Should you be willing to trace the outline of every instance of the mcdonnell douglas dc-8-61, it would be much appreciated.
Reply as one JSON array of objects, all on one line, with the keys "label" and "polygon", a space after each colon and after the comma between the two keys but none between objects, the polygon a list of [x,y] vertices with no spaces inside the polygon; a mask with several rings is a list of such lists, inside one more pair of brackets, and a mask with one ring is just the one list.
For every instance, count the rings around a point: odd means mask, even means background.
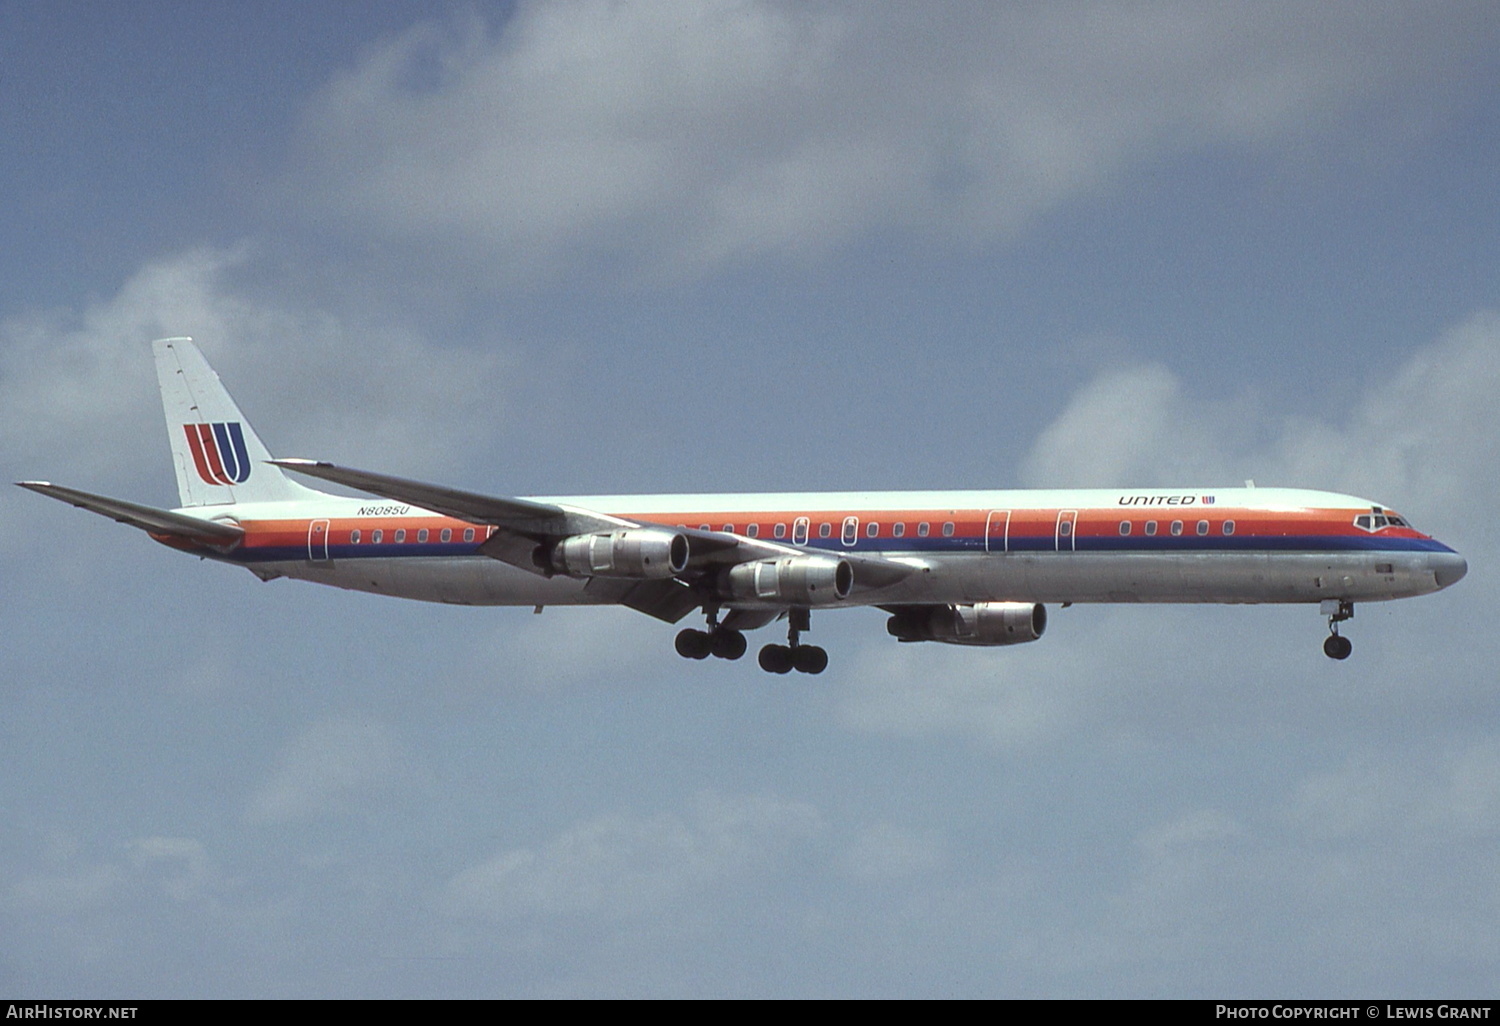
[{"label": "mcdonnell douglas dc-8-61", "polygon": [[[758,664],[771,673],[821,673],[829,663],[825,649],[801,642],[813,611],[872,606],[888,612],[887,631],[901,641],[997,646],[1035,641],[1047,627],[1046,603],[1316,603],[1328,619],[1327,656],[1344,660],[1353,646],[1338,630],[1357,603],[1423,595],[1455,583],[1468,571],[1463,557],[1379,503],[1329,492],[1276,488],[1222,488],[650,495],[537,498],[494,497],[311,460],[273,459],[191,339],[158,340],[153,346],[181,504],[168,511],[35,480],[19,485],[144,530],[156,541],[184,552],[244,567],[263,580],[286,577],[397,597],[470,605],[624,605],[671,624],[701,610],[708,629],[682,629],[674,646],[683,657],[739,659],[748,648],[744,632],[786,619],[788,643],[764,645]],[[300,484],[287,471],[376,495],[373,500],[324,493]]]}]

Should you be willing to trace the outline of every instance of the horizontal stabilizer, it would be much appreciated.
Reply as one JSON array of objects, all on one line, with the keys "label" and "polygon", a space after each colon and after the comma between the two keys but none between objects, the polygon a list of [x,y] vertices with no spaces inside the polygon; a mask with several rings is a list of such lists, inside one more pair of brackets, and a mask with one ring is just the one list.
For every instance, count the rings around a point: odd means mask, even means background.
[{"label": "horizontal stabilizer", "polygon": [[236,525],[205,520],[183,514],[106,497],[41,481],[16,482],[22,487],[144,530],[155,535],[172,535],[222,549],[231,548],[243,538],[244,530]]}]

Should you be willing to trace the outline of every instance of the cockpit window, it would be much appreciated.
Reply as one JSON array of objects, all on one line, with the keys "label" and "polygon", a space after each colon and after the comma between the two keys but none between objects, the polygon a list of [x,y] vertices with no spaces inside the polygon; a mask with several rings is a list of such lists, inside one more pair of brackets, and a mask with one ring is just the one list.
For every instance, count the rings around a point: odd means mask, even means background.
[{"label": "cockpit window", "polygon": [[1409,528],[1410,524],[1401,516],[1377,510],[1357,515],[1354,519],[1354,525],[1362,530],[1375,532],[1387,527],[1398,527]]}]

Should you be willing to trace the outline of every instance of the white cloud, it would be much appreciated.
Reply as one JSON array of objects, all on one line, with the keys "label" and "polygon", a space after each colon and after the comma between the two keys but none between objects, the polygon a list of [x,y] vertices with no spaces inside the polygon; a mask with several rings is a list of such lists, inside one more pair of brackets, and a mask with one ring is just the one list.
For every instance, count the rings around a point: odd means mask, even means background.
[{"label": "white cloud", "polygon": [[1112,486],[1169,486],[1190,482],[1225,482],[1230,455],[1228,433],[1245,422],[1244,412],[1226,404],[1198,403],[1186,395],[1178,378],[1160,364],[1123,368],[1098,377],[1079,390],[1063,413],[1037,437],[1021,471],[1024,480],[1031,486],[1107,487]]},{"label": "white cloud", "polygon": [[[228,335],[227,325],[237,319],[236,303],[221,295],[215,283],[223,269],[238,258],[233,254],[200,250],[142,268],[108,301],[90,303],[81,312],[57,311],[36,313],[0,323],[0,459],[30,475],[41,476],[70,470],[92,479],[120,480],[120,466],[137,473],[146,454],[164,462],[166,449],[159,425],[161,417],[148,341],[191,329],[209,337]],[[136,460],[113,440],[132,437],[142,438]]]},{"label": "white cloud", "polygon": [[632,4],[597,0],[569,5],[526,3],[496,32],[477,18],[415,27],[375,50],[325,87],[308,114],[304,187],[347,214],[419,236],[467,239],[487,250],[495,267],[535,271],[591,253],[625,251],[686,273],[744,256],[816,252],[875,228],[932,229],[962,239],[984,239],[1012,230],[1065,200],[1105,185],[1123,169],[1158,155],[1217,145],[1249,147],[1312,135],[1330,115],[1444,67],[1484,37],[1486,23],[1464,2],[1418,12],[1402,5],[1098,4],[893,6],[782,3],[775,0]]},{"label": "white cloud", "polygon": [[[960,651],[928,645],[866,651],[840,692],[839,718],[854,729],[905,736],[956,735],[1020,752],[1095,730],[1115,744],[1133,736],[1165,739],[1205,731],[1287,729],[1301,717],[1329,715],[1328,730],[1379,730],[1393,716],[1458,727],[1487,687],[1497,642],[1483,626],[1500,604],[1493,578],[1484,568],[1500,555],[1494,535],[1475,514],[1496,504],[1500,435],[1500,317],[1482,312],[1420,349],[1391,378],[1371,382],[1346,414],[1325,419],[1281,415],[1247,399],[1195,399],[1177,376],[1157,364],[1110,371],[1082,388],[1055,421],[1041,432],[1025,464],[1028,483],[1036,485],[1235,483],[1253,475],[1261,485],[1292,485],[1350,492],[1397,505],[1423,528],[1465,553],[1474,569],[1450,594],[1411,602],[1364,605],[1346,632],[1356,639],[1359,699],[1351,711],[1334,708],[1347,696],[1309,688],[1309,674],[1328,672],[1315,646],[1321,627],[1307,608],[1082,607],[1054,613],[1046,637],[1021,649]],[[1302,647],[1268,644],[1266,637],[1294,629],[1305,623]],[[1223,688],[1235,688],[1238,710],[1226,723],[1221,699]]]},{"label": "white cloud", "polygon": [[1393,378],[1370,382],[1349,413],[1335,420],[1276,414],[1246,399],[1211,401],[1190,397],[1178,377],[1159,365],[1129,367],[1102,375],[1081,389],[1057,419],[1039,435],[1022,472],[1029,485],[1170,485],[1187,481],[1232,484],[1253,476],[1260,484],[1325,488],[1369,496],[1396,504],[1434,529],[1500,498],[1493,467],[1500,465],[1500,409],[1492,399],[1500,385],[1500,315],[1486,311],[1475,314],[1431,344],[1416,348]]},{"label": "white cloud", "polygon": [[117,486],[168,464],[149,340],[170,335],[193,335],[274,452],[364,458],[385,468],[430,468],[454,457],[453,447],[434,443],[436,436],[458,437],[494,425],[512,385],[503,373],[508,361],[503,352],[454,349],[391,325],[347,322],[258,297],[235,279],[253,269],[250,252],[199,249],[147,264],[113,296],[74,311],[53,311],[0,322],[0,458],[20,476],[52,478],[85,487]]}]

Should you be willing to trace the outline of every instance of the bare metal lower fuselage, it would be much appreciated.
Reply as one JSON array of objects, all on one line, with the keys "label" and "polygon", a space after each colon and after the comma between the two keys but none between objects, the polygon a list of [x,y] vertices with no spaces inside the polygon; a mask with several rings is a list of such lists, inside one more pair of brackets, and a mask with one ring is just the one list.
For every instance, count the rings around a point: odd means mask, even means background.
[{"label": "bare metal lower fuselage", "polygon": [[[954,554],[941,557],[909,556],[914,572],[894,585],[874,591],[863,590],[854,605],[910,605],[961,602],[1018,601],[1052,603],[1305,603],[1336,599],[1350,602],[1387,600],[1428,594],[1444,586],[1462,558],[1448,553],[1345,552],[1341,553],[1127,553],[1047,552]],[[348,589],[417,600],[466,605],[524,606],[616,604],[633,582],[596,578],[544,577],[482,556],[301,560],[254,564],[253,571],[265,578],[286,577]],[[758,608],[755,602],[740,602],[736,608]]]}]

